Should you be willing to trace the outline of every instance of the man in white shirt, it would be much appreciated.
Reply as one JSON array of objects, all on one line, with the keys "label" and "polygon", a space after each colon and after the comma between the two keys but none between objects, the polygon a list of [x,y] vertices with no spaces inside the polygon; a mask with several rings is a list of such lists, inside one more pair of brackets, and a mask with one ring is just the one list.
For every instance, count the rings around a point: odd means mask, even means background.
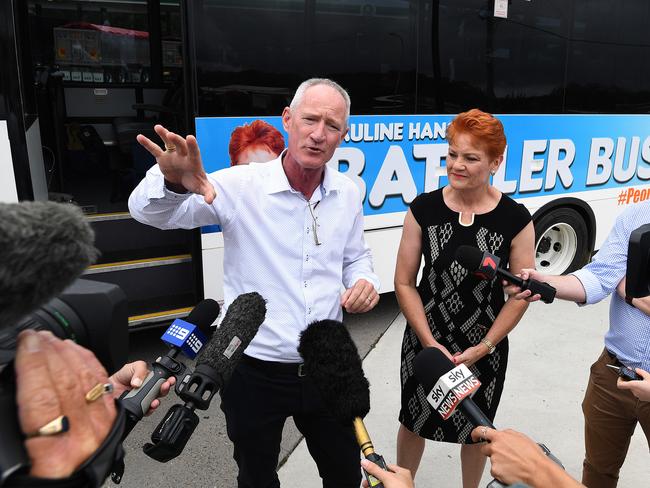
[{"label": "man in white shirt", "polygon": [[267,163],[233,167],[207,175],[204,171],[196,139],[192,136],[182,137],[159,126],[154,128],[165,144],[166,151],[140,134],[137,140],[158,160],[130,197],[129,208],[135,219],[159,228],[190,228],[220,223],[224,237],[224,299],[226,307],[240,294],[257,290],[267,301],[267,316],[222,395],[222,408],[226,416],[228,434],[234,445],[234,457],[239,466],[238,487],[280,487],[276,471],[283,425],[288,416],[292,416],[318,466],[324,487],[357,488],[360,482],[359,451],[351,426],[341,425],[330,415],[309,378],[303,376],[297,347],[300,333],[312,321],[326,319],[342,320],[342,305],[350,313],[367,312],[379,302],[379,281],[373,270],[370,252],[363,239],[363,216],[360,192],[352,181],[326,166],[347,133],[350,104],[349,95],[335,82],[325,79],[311,79],[300,85],[290,105],[283,110],[282,119],[288,138],[288,147],[278,158]]}]

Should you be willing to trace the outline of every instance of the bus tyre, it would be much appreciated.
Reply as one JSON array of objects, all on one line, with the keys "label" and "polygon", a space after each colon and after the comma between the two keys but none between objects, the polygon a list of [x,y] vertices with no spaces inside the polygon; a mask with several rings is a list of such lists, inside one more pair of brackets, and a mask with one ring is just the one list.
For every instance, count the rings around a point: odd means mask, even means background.
[{"label": "bus tyre", "polygon": [[541,216],[535,223],[535,247],[536,269],[545,274],[559,275],[568,273],[580,268],[587,263],[590,255],[588,230],[585,221],[577,211],[566,207],[553,210]]}]

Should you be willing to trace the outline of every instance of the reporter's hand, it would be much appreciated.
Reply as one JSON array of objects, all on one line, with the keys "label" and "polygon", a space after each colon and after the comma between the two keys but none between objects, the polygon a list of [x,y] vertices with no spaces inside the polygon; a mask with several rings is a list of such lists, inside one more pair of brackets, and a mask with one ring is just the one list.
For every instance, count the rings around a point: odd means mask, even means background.
[{"label": "reporter's hand", "polygon": [[[31,462],[30,476],[49,478],[64,478],[70,475],[97,450],[108,434],[116,417],[115,405],[112,395],[103,395],[95,401],[86,403],[85,394],[99,383],[108,383],[107,373],[92,353],[69,340],[63,341],[56,338],[49,332],[36,332],[28,329],[18,336],[15,364],[16,384],[16,397],[20,427],[26,435],[34,435],[25,439],[25,447]],[[62,415],[67,415],[69,422],[69,431],[47,436],[37,435],[39,428]]]},{"label": "reporter's hand", "polygon": [[[530,303],[531,302],[539,301],[542,295],[538,294],[532,295],[531,290],[523,290],[519,287],[510,283],[503,279],[502,285],[506,294],[519,300],[524,300]],[[545,275],[536,271],[535,269],[525,268],[515,276],[517,276],[525,280],[532,279],[542,282],[546,281]]]},{"label": "reporter's hand", "polygon": [[372,284],[364,279],[360,279],[356,281],[352,288],[347,289],[343,294],[341,298],[341,305],[349,313],[363,313],[368,311],[375,307],[379,301],[380,297]]},{"label": "reporter's hand", "polygon": [[474,441],[488,441],[481,448],[481,453],[489,457],[491,462],[491,468],[490,472],[493,477],[505,484],[510,485],[518,482],[522,482],[534,488],[543,488],[547,487],[560,488],[584,488],[582,484],[574,479],[544,453],[539,445],[523,434],[512,430],[501,431],[481,426],[472,431],[471,436]]},{"label": "reporter's hand", "polygon": [[642,401],[650,401],[650,373],[640,368],[636,368],[636,373],[642,376],[643,380],[634,380],[624,381],[619,377],[617,381],[617,387],[622,390],[627,390],[631,391],[633,395]]},{"label": "reporter's hand", "polygon": [[189,134],[185,139],[179,135],[169,131],[161,125],[157,125],[153,128],[162,140],[165,146],[174,146],[175,150],[171,151],[163,149],[158,145],[140,133],[135,139],[156,159],[162,173],[167,181],[186,190],[203,196],[206,203],[211,204],[216,196],[214,188],[208,178],[203,166],[199,148],[195,137]]},{"label": "reporter's hand", "polygon": [[[388,468],[392,471],[386,471],[374,463],[366,459],[361,459],[361,466],[370,474],[382,482],[385,488],[414,488],[414,484],[413,479],[409,470],[400,467],[396,465],[388,465]],[[367,480],[364,479],[362,485],[364,488],[368,488]]]},{"label": "reporter's hand", "polygon": [[477,442],[484,440],[489,442],[481,447],[481,452],[490,458],[491,464],[491,475],[503,483],[512,484],[519,482],[529,483],[535,476],[541,462],[546,461],[546,456],[536,443],[521,433],[511,430],[500,431],[482,426],[474,429],[471,434],[473,440]]},{"label": "reporter's hand", "polygon": [[[118,371],[108,378],[113,385],[113,394],[114,398],[119,398],[125,391],[141,387],[149,371],[146,363],[140,360],[126,364]],[[169,392],[171,388],[176,382],[176,378],[172,376],[162,383],[160,390],[159,398],[165,397]],[[160,404],[160,400],[154,399],[151,404],[150,408],[146,415],[150,415]]]}]

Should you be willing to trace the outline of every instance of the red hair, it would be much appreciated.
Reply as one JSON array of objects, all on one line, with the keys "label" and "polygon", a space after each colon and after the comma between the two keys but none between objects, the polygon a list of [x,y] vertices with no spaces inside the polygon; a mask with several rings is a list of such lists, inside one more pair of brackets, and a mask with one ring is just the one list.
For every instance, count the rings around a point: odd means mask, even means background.
[{"label": "red hair", "polygon": [[260,146],[265,147],[277,155],[281,153],[285,146],[285,142],[283,136],[280,131],[268,123],[262,120],[256,120],[249,124],[237,127],[232,133],[229,145],[229,153],[231,161],[231,166],[236,165],[238,159],[243,152],[253,146]]},{"label": "red hair", "polygon": [[496,118],[490,114],[477,109],[471,109],[471,110],[458,114],[447,127],[446,132],[446,138],[449,143],[452,144],[457,134],[462,133],[469,135],[475,140],[477,144],[481,145],[491,158],[496,158],[504,153],[506,146],[506,139],[502,123]]}]

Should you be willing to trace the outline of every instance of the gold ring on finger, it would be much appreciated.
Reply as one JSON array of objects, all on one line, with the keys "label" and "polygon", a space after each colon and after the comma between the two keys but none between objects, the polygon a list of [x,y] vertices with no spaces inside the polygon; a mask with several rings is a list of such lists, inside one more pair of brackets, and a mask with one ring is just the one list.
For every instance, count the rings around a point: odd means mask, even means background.
[{"label": "gold ring on finger", "polygon": [[172,144],[169,144],[165,143],[165,148],[167,153],[168,152],[170,153],[176,151],[176,145]]},{"label": "gold ring on finger", "polygon": [[113,392],[113,385],[110,383],[97,383],[93,388],[86,393],[85,397],[86,403],[91,403],[95,401],[105,394]]},{"label": "gold ring on finger", "polygon": [[70,423],[68,417],[64,415],[61,415],[49,422],[44,425],[35,432],[28,433],[24,436],[29,439],[30,438],[41,436],[51,436],[67,432],[70,428]]}]

